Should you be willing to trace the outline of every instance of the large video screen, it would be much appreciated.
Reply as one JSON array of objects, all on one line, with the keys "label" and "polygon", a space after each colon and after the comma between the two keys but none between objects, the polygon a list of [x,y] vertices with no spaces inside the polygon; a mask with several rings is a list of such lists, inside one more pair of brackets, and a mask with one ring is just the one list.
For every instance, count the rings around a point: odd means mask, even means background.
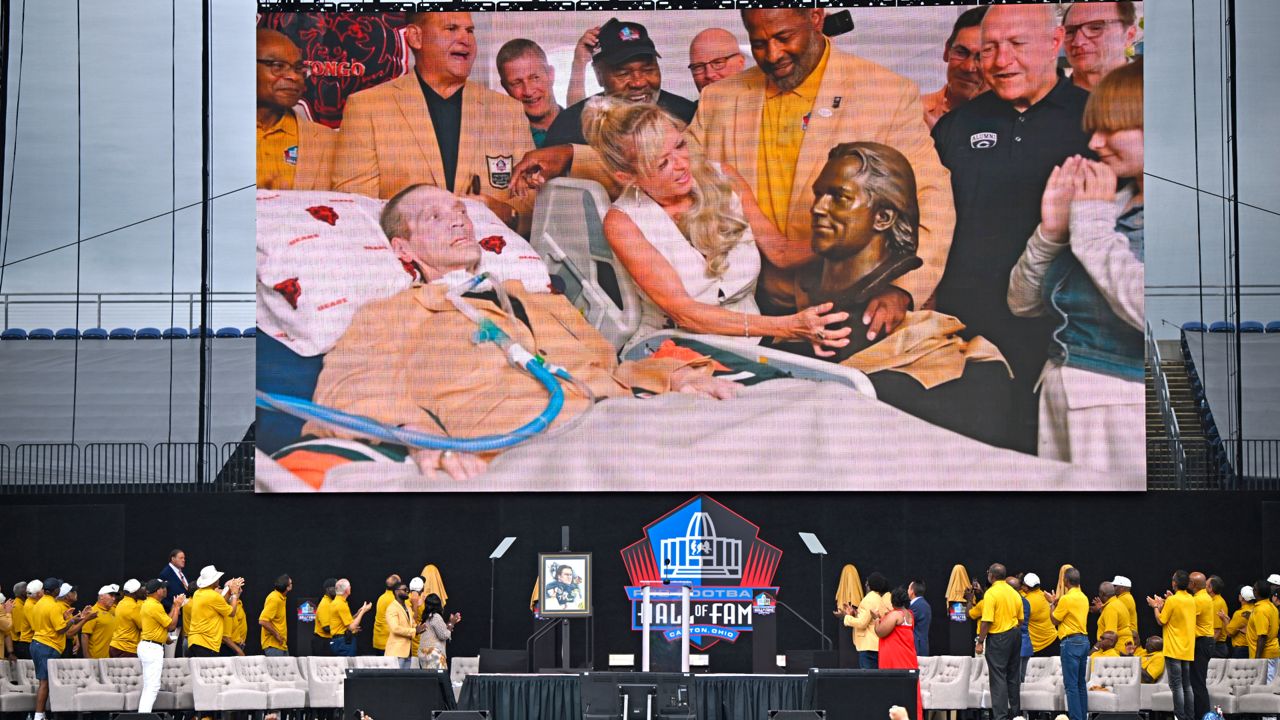
[{"label": "large video screen", "polygon": [[492,12],[259,12],[257,27],[257,484],[263,492],[705,490],[1139,490],[1145,488],[1142,3],[1105,3],[803,9]]}]

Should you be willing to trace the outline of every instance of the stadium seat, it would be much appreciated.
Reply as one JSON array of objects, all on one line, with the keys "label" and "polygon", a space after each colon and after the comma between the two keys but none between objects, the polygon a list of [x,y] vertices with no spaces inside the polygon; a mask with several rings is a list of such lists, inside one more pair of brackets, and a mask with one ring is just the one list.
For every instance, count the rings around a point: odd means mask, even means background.
[{"label": "stadium seat", "polygon": [[1265,333],[1280,333],[1280,321],[1271,321],[1266,324],[1265,329]]},{"label": "stadium seat", "polygon": [[82,339],[91,340],[105,340],[109,338],[109,332],[103,328],[95,327],[84,330],[81,336]]},{"label": "stadium seat", "polygon": [[0,334],[0,340],[25,340],[28,336],[26,330],[19,328],[12,328],[6,329]]},{"label": "stadium seat", "polygon": [[1235,332],[1235,327],[1234,323],[1227,321],[1216,321],[1209,325],[1209,333],[1226,333]]},{"label": "stadium seat", "polygon": [[1241,321],[1239,328],[1240,333],[1264,333],[1264,326],[1261,322],[1255,321]]},{"label": "stadium seat", "polygon": [[1181,329],[1185,332],[1205,332],[1207,329],[1203,322],[1195,321],[1189,321],[1182,324]]},{"label": "stadium seat", "polygon": [[185,339],[188,337],[188,333],[186,329],[182,327],[171,327],[162,332],[162,337],[165,339]]},{"label": "stadium seat", "polygon": [[192,339],[196,339],[200,338],[202,331],[205,337],[212,338],[216,336],[212,329],[205,327],[194,327],[189,330],[188,337]]},{"label": "stadium seat", "polygon": [[135,331],[133,328],[123,327],[112,328],[109,334],[109,338],[113,340],[124,339],[135,339]]},{"label": "stadium seat", "polygon": [[244,329],[241,334],[242,337],[247,338],[255,338],[257,334],[257,330],[256,327],[250,327]]},{"label": "stadium seat", "polygon": [[217,329],[214,337],[221,338],[240,338],[241,334],[239,328],[228,326]]},{"label": "stadium seat", "polygon": [[35,328],[28,333],[27,338],[30,340],[51,340],[55,338],[55,334],[53,330],[49,328]]},{"label": "stadium seat", "polygon": [[139,328],[135,336],[138,340],[148,339],[161,339],[163,336],[162,332],[158,328],[152,327]]},{"label": "stadium seat", "polygon": [[81,336],[77,328],[61,328],[54,335],[56,339],[62,340],[71,339],[77,339]]}]

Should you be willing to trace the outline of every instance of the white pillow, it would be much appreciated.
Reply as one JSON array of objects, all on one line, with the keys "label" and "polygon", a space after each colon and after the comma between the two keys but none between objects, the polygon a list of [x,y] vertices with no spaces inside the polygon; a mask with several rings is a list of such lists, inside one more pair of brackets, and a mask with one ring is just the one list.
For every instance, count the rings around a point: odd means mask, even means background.
[{"label": "white pillow", "polygon": [[[346,330],[358,307],[370,301],[388,297],[407,288],[414,278],[396,258],[378,220],[385,201],[356,194],[322,191],[257,191],[257,323],[261,329],[303,357],[327,353]],[[550,280],[544,264],[528,242],[506,226],[481,201],[463,199],[483,249],[480,267],[501,280],[520,280],[529,292],[549,292]]]}]

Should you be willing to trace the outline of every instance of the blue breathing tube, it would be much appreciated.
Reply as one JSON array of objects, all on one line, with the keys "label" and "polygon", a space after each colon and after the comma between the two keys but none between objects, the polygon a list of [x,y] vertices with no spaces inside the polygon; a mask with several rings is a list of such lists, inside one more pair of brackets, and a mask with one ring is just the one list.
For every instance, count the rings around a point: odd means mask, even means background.
[{"label": "blue breathing tube", "polygon": [[573,383],[573,379],[564,368],[550,366],[541,358],[529,353],[489,320],[483,319],[474,337],[476,343],[493,342],[502,349],[514,366],[521,367],[542,384],[549,394],[547,404],[541,413],[524,425],[508,433],[467,438],[440,436],[387,425],[367,417],[344,412],[297,397],[257,391],[256,405],[262,408],[279,411],[371,439],[423,449],[477,453],[508,448],[534,438],[548,429],[563,408],[564,394],[557,378]]}]

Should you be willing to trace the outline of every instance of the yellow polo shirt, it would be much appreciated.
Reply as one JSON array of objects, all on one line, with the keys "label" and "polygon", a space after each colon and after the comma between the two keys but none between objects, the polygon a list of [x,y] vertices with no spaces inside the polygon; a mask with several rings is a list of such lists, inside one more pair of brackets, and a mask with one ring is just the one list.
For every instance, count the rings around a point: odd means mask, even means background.
[{"label": "yellow polo shirt", "polygon": [[140,604],[132,597],[127,596],[122,599],[115,609],[116,624],[109,645],[129,654],[136,654],[141,631]]},{"label": "yellow polo shirt", "polygon": [[[66,637],[63,631],[68,625],[68,621],[64,616],[65,611],[70,609],[69,605],[61,601],[54,600],[49,596],[45,596],[37,605],[37,609],[40,613],[40,623],[36,628],[33,640],[61,652],[65,650]],[[43,603],[46,599],[50,600],[50,604]]]},{"label": "yellow polo shirt", "polygon": [[1131,637],[1131,631],[1129,613],[1123,602],[1117,597],[1111,597],[1103,607],[1099,615],[1096,633],[1096,639],[1101,640],[1103,634],[1108,631],[1114,631],[1117,636],[1117,646],[1119,647]]},{"label": "yellow polo shirt", "polygon": [[12,624],[9,635],[13,642],[21,642],[23,633],[25,632],[27,625],[25,610],[26,601],[25,598],[15,598],[11,615],[12,619]]},{"label": "yellow polo shirt", "polygon": [[243,645],[247,637],[247,617],[244,608],[244,602],[236,603],[235,609],[232,615],[224,619],[224,641],[228,639],[238,644]]},{"label": "yellow polo shirt", "polygon": [[257,127],[257,184],[259,188],[292,189],[298,160],[299,146],[298,122],[292,111],[286,111],[275,124],[267,128]]},{"label": "yellow polo shirt", "polygon": [[1057,632],[1051,620],[1049,605],[1041,588],[1037,587],[1027,592],[1025,596],[1030,607],[1030,616],[1028,622],[1028,632],[1030,636],[1033,650],[1037,652],[1049,646],[1057,637]]},{"label": "yellow polo shirt", "polygon": [[30,642],[34,640],[35,635],[41,628],[45,621],[44,616],[49,605],[55,604],[55,599],[50,595],[45,595],[41,596],[33,605],[29,602],[26,608],[26,617],[27,625],[23,637],[23,641]]},{"label": "yellow polo shirt", "polygon": [[1024,616],[1022,598],[1016,591],[1003,580],[995,581],[984,595],[981,622],[989,622],[988,634],[998,634],[1018,627]]},{"label": "yellow polo shirt", "polygon": [[[418,594],[414,593],[410,593],[410,597],[406,599],[405,606],[415,625],[421,624],[425,610],[425,604],[419,607],[415,608],[414,603]],[[411,641],[411,652],[410,657],[415,657],[418,653],[420,642],[420,636],[415,634]]]},{"label": "yellow polo shirt", "polygon": [[1254,602],[1245,602],[1232,616],[1226,627],[1227,636],[1232,647],[1247,647],[1246,633],[1248,621],[1254,606]]},{"label": "yellow polo shirt", "polygon": [[325,594],[318,603],[314,624],[314,634],[325,639],[330,639],[332,636],[331,630],[327,629],[331,622],[331,598]]},{"label": "yellow polo shirt", "polygon": [[138,611],[141,627],[141,640],[156,643],[163,645],[168,642],[170,615],[165,611],[162,603],[153,597],[149,597],[141,603]]},{"label": "yellow polo shirt", "polygon": [[1220,632],[1224,631],[1226,622],[1218,615],[1219,612],[1229,616],[1230,612],[1226,601],[1220,594],[1212,596],[1212,607],[1213,635],[1216,642],[1226,642],[1226,636],[1224,632],[1221,640],[1217,640]]},{"label": "yellow polo shirt", "polygon": [[1210,637],[1214,636],[1213,607],[1212,599],[1206,589],[1200,589],[1193,597],[1195,605],[1196,619],[1195,637]]},{"label": "yellow polo shirt", "polygon": [[232,607],[219,591],[210,587],[197,590],[189,603],[191,615],[188,630],[188,644],[201,646],[216,653],[221,649],[225,628],[224,619],[232,614]]},{"label": "yellow polo shirt", "polygon": [[1087,634],[1087,618],[1089,606],[1089,601],[1078,587],[1073,587],[1063,594],[1054,608],[1052,616],[1058,623],[1057,630],[1059,639],[1078,634]]},{"label": "yellow polo shirt", "polygon": [[109,649],[117,622],[113,609],[104,608],[100,603],[95,603],[93,610],[97,612],[96,617],[86,622],[82,627],[81,632],[89,636],[88,643],[89,657],[93,659],[109,658]]},{"label": "yellow polo shirt", "polygon": [[1158,616],[1159,622],[1163,625],[1164,653],[1167,658],[1186,661],[1194,661],[1194,641],[1196,626],[1196,602],[1187,591],[1181,590],[1167,598]]},{"label": "yellow polo shirt", "polygon": [[264,651],[268,648],[275,648],[287,652],[287,616],[285,595],[277,590],[273,590],[266,598],[259,620],[268,622],[284,640],[284,642],[277,641],[274,636],[264,628],[261,629],[261,645]]},{"label": "yellow polo shirt", "polygon": [[1138,618],[1138,614],[1134,597],[1131,591],[1126,591],[1122,593],[1118,592],[1116,597],[1120,599],[1128,611],[1131,622],[1131,632],[1135,648],[1140,648],[1142,644],[1139,632]]},{"label": "yellow polo shirt", "polygon": [[1257,649],[1259,638],[1266,636],[1267,640],[1261,658],[1280,658],[1280,641],[1276,638],[1280,629],[1280,616],[1275,605],[1268,599],[1256,601],[1248,623],[1246,638],[1250,658],[1258,658]]},{"label": "yellow polo shirt", "polygon": [[779,228],[785,228],[797,163],[808,122],[808,117],[816,100],[829,58],[831,45],[828,41],[820,62],[805,80],[793,90],[782,91],[772,84],[766,84],[764,106],[762,110],[758,156],[757,201],[763,213]]},{"label": "yellow polo shirt", "polygon": [[387,590],[377,601],[375,619],[373,629],[373,646],[377,651],[384,651],[389,633],[389,629],[385,618],[387,609],[394,600],[394,594],[391,590]]},{"label": "yellow polo shirt", "polygon": [[349,608],[347,599],[343,596],[335,596],[330,605],[330,617],[329,615],[331,637],[338,637],[346,633],[348,628],[354,620]]},{"label": "yellow polo shirt", "polygon": [[1157,652],[1144,655],[1140,658],[1141,669],[1151,676],[1154,682],[1158,682],[1164,673],[1165,661],[1163,652]]}]

